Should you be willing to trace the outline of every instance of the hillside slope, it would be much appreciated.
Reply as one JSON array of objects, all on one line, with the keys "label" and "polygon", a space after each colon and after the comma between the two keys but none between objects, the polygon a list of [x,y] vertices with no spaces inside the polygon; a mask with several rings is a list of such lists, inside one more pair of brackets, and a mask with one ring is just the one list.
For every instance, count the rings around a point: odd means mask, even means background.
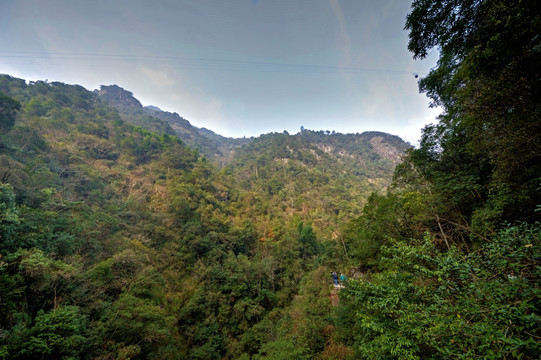
[{"label": "hillside slope", "polygon": [[359,213],[368,192],[382,190],[390,178],[394,160],[388,147],[395,139],[383,134],[351,136],[304,132],[296,135],[268,134],[236,148],[229,164],[221,170],[174,135],[171,124],[148,113],[132,95],[120,89],[115,107],[97,92],[57,82],[29,82],[4,75],[0,77],[0,106],[9,110],[1,115],[0,153],[0,358],[164,359],[173,358],[208,359],[256,357],[281,344],[276,351],[303,341],[303,353],[312,358],[322,351],[332,333],[313,311],[329,315],[331,310],[327,301],[327,267],[343,264],[344,254],[339,232],[343,222]]},{"label": "hillside slope", "polygon": [[273,225],[278,228],[292,216],[297,216],[313,225],[317,232],[322,234],[324,239],[331,240],[338,236],[340,224],[360,215],[366,199],[374,191],[380,191],[390,184],[394,167],[409,145],[397,137],[382,133],[344,134],[317,132],[305,130],[295,135],[290,135],[285,132],[262,135],[237,150],[228,169],[233,175],[242,190],[241,194],[247,197],[244,203],[254,205],[244,207],[245,215],[259,218],[259,223],[271,218],[276,223],[280,218],[284,221]]}]

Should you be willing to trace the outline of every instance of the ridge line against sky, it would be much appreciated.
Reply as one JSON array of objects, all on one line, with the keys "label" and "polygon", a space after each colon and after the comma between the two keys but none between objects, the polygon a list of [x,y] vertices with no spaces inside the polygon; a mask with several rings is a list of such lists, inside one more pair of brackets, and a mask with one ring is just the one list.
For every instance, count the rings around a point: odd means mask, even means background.
[{"label": "ridge line against sky", "polygon": [[257,136],[263,133],[287,131],[295,133],[303,126],[309,129],[353,133],[373,130],[388,132],[416,144],[423,126],[435,120],[440,109],[431,109],[426,95],[418,93],[416,74],[424,75],[436,64],[436,53],[424,61],[414,61],[407,49],[407,34],[403,29],[409,3],[402,0],[294,0],[290,1],[272,0],[200,0],[164,0],[135,2],[124,0],[86,2],[82,0],[61,1],[5,0],[0,3],[0,33],[4,35],[0,59],[0,72],[30,80],[49,80],[81,85],[92,91],[102,85],[116,84],[129,91],[145,105],[154,105],[166,111],[176,112],[197,127],[205,127],[227,137]]}]

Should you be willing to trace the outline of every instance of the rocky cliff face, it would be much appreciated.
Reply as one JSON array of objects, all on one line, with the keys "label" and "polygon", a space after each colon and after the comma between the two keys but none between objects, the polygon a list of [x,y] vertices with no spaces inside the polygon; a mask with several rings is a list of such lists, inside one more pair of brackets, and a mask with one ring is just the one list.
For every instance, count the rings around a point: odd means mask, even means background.
[{"label": "rocky cliff face", "polygon": [[405,147],[398,147],[384,141],[384,138],[380,136],[375,136],[369,141],[372,146],[373,150],[377,153],[382,157],[390,161],[395,165],[400,162],[405,154]]}]

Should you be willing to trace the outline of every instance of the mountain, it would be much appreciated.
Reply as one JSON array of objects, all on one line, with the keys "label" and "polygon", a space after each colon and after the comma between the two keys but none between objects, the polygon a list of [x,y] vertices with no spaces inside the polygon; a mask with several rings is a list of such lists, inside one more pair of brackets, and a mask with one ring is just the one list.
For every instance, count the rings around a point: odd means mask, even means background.
[{"label": "mountain", "polygon": [[201,153],[214,162],[222,166],[226,162],[230,161],[234,149],[250,141],[250,139],[234,139],[221,136],[208,129],[198,128],[190,124],[191,123],[176,113],[166,112],[154,106],[149,106],[143,107],[139,101],[133,97],[132,93],[116,85],[104,86],[103,84],[97,92],[99,98],[106,101],[118,110],[123,119],[129,123],[157,133],[166,133],[170,135],[175,135],[185,142],[190,147],[198,149]]},{"label": "mountain", "polygon": [[[303,129],[300,133],[291,135],[286,132],[263,135],[257,138],[243,139],[227,138],[216,134],[210,130],[196,127],[176,113],[165,112],[154,106],[142,107],[139,101],[134,98],[132,93],[114,85],[101,87],[98,96],[116,108],[124,120],[150,130],[144,122],[150,119],[149,126],[161,122],[168,125],[180,139],[220,167],[228,169],[242,189],[240,195],[255,194],[253,201],[244,202],[238,211],[251,220],[270,227],[264,219],[270,215],[282,228],[291,216],[310,222],[314,229],[328,239],[336,238],[341,223],[359,216],[366,200],[371,192],[383,189],[391,183],[393,169],[410,146],[397,136],[379,132],[367,132],[359,134],[344,134]],[[317,186],[320,191],[312,191]]]},{"label": "mountain", "polygon": [[[380,132],[345,134],[302,129],[298,134],[272,133],[251,139],[228,139],[191,125],[185,119],[154,107],[144,108],[131,93],[114,86],[93,92],[76,85],[42,81],[28,82],[5,75],[0,76],[0,323],[0,358],[147,359],[313,359],[394,358],[397,348],[410,358],[440,357],[452,350],[469,358],[470,348],[485,354],[499,354],[499,345],[494,345],[494,334],[528,359],[537,358],[539,344],[531,337],[539,332],[534,305],[541,294],[534,285],[539,277],[539,225],[524,222],[505,226],[495,235],[478,233],[450,217],[465,207],[481,203],[483,187],[471,187],[471,183],[483,179],[449,171],[470,158],[441,155],[436,147],[413,150],[398,137]],[[341,272],[350,279],[333,289],[331,272]],[[469,159],[469,171],[484,170]],[[202,150],[186,145],[201,140]],[[455,344],[472,341],[464,350]],[[419,345],[403,347],[415,338]]]},{"label": "mountain", "polygon": [[[229,138],[219,135],[208,129],[196,127],[178,114],[164,111],[154,106],[142,106],[132,93],[116,85],[106,86],[102,85],[97,93],[99,98],[106,101],[118,110],[122,118],[127,122],[150,131],[161,132],[176,135],[188,145],[199,150],[202,154],[222,167],[234,160],[236,149],[252,142],[254,138]],[[389,161],[389,164],[382,166],[388,171],[392,171],[392,167],[400,160],[409,145],[397,136],[379,132],[367,132],[360,134],[338,134],[334,132],[312,131],[302,129],[301,134],[306,143],[310,143],[310,151],[322,151],[342,163],[358,164],[352,165],[355,171],[366,171],[373,161],[380,159]],[[255,147],[265,146],[261,144]]]},{"label": "mountain", "polygon": [[165,121],[149,115],[140,102],[134,97],[132,93],[116,85],[112,85],[110,86],[101,86],[99,91],[97,90],[94,91],[98,98],[106,101],[115,108],[116,108],[123,120],[135,126],[138,126],[146,130],[160,134],[176,135],[176,133],[170,125]]},{"label": "mountain", "polygon": [[236,148],[251,141],[251,139],[241,138],[230,138],[219,135],[205,128],[198,128],[190,124],[191,123],[176,113],[166,112],[151,106],[145,107],[148,114],[166,122],[172,127],[178,137],[184,141],[190,146],[197,149],[207,157],[217,163],[220,167],[231,160],[232,154]]},{"label": "mountain", "polygon": [[372,192],[382,192],[390,182],[395,163],[408,145],[396,137],[384,133],[338,134],[305,130],[297,134],[275,133],[252,139],[229,139],[192,126],[178,115],[154,107],[146,108],[129,92],[114,85],[92,92],[76,85],[42,81],[28,82],[5,75],[0,76],[0,180],[0,357],[25,359],[42,358],[187,358],[192,359],[251,358],[272,350],[294,349],[296,341],[302,341],[306,357],[314,357],[325,348],[335,332],[328,321],[333,311],[327,299],[329,268],[346,267],[349,243],[344,242],[343,226],[360,215],[363,206]]},{"label": "mountain", "polygon": [[[220,168],[226,168],[241,187],[240,196],[253,195],[252,201],[244,201],[238,212],[267,228],[272,226],[264,218],[269,216],[276,222],[275,227],[284,227],[290,216],[307,221],[326,239],[336,239],[341,224],[360,215],[366,200],[371,192],[382,190],[391,183],[393,169],[410,146],[397,136],[379,132],[367,132],[359,134],[343,134],[327,131],[312,131],[303,128],[300,133],[291,135],[286,132],[268,134],[248,139],[234,139],[221,136],[207,129],[196,127],[176,113],[166,112],[154,106],[143,107],[133,94],[115,85],[101,86],[98,97],[116,108],[125,121],[151,131],[160,128],[176,135],[192,148],[196,149]],[[315,186],[321,191],[312,191]]]},{"label": "mountain", "polygon": [[336,239],[341,224],[360,215],[366,199],[373,191],[380,191],[390,184],[394,167],[409,145],[396,136],[375,132],[359,134],[343,134],[318,131],[304,130],[292,136],[286,132],[263,135],[237,149],[231,162],[226,169],[232,173],[244,194],[249,195],[250,199],[240,211],[261,223],[269,218],[276,222],[275,227],[283,227],[293,215],[310,223],[325,239]]}]

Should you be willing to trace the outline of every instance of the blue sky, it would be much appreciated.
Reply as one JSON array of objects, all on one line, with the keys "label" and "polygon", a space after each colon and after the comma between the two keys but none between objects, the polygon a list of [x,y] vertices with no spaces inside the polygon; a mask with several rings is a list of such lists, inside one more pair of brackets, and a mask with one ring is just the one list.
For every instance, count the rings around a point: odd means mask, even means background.
[{"label": "blue sky", "polygon": [[103,85],[116,84],[130,91],[145,105],[155,105],[165,110],[178,113],[196,126],[208,128],[223,135],[232,137],[253,136],[274,131],[298,132],[301,126],[315,130],[333,130],[345,133],[379,130],[398,135],[415,145],[424,124],[434,122],[439,110],[428,108],[428,98],[418,92],[416,74],[424,75],[436,64],[437,53],[422,61],[414,61],[407,49],[407,33],[402,29],[411,2],[403,0],[160,0],[147,1],[111,0],[3,0],[0,4],[0,72],[31,80],[45,80],[79,84],[91,90]]}]

